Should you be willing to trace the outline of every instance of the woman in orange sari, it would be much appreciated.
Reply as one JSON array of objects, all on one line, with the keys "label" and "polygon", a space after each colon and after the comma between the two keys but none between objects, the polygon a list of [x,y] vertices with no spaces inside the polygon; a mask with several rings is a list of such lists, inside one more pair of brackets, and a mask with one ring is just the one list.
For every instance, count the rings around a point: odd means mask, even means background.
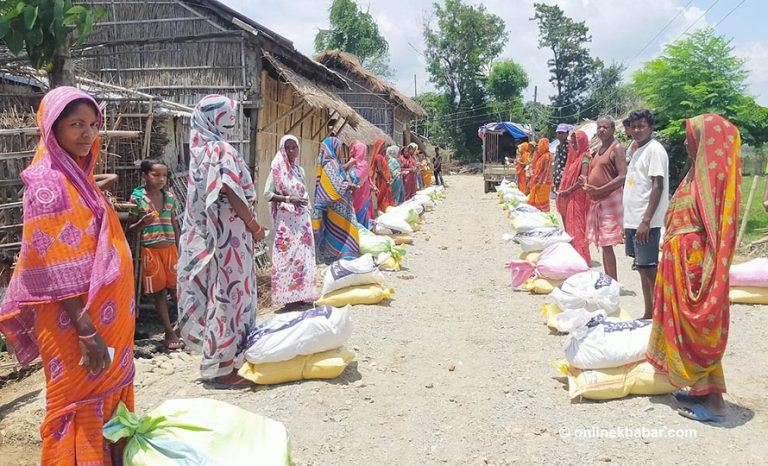
[{"label": "woman in orange sari", "polygon": [[550,208],[550,195],[552,187],[552,155],[549,149],[549,140],[543,137],[538,144],[538,153],[532,163],[532,175],[529,184],[530,191],[528,203],[533,206],[544,212],[549,212]]},{"label": "woman in orange sari", "polygon": [[27,366],[39,355],[42,359],[46,381],[46,415],[40,430],[42,441],[41,464],[62,466],[90,464],[101,465],[121,464],[121,449],[108,444],[102,434],[102,427],[121,401],[133,410],[133,390],[134,280],[131,256],[117,215],[96,186],[93,171],[99,152],[98,133],[102,120],[98,105],[90,96],[74,88],[60,87],[47,93],[39,107],[37,119],[41,134],[34,160],[21,176],[25,184],[23,237],[19,260],[0,310],[0,329],[11,344],[20,363]]},{"label": "woman in orange sari", "polygon": [[679,410],[680,415],[699,421],[722,421],[727,410],[722,395],[726,390],[722,365],[729,328],[729,271],[734,253],[740,201],[740,133],[735,126],[719,115],[705,114],[686,120],[686,144],[692,168],[671,199],[667,214],[661,261],[654,292],[653,326],[647,356],[648,361],[667,376],[672,384],[683,388],[674,393],[678,400],[694,404]]},{"label": "woman in orange sari", "polygon": [[528,187],[526,169],[530,161],[530,154],[529,156],[530,145],[527,141],[518,146],[518,155],[515,161],[517,180],[517,187],[522,193],[528,194]]},{"label": "woman in orange sari", "polygon": [[392,178],[389,167],[389,163],[385,154],[385,141],[382,139],[377,139],[374,143],[371,164],[371,180],[374,192],[377,202],[377,210],[383,213],[386,212],[387,208],[394,205],[392,189],[391,190]]},{"label": "woman in orange sari", "polygon": [[572,245],[588,264],[592,264],[588,240],[586,234],[586,217],[589,204],[583,186],[591,158],[590,154],[589,137],[582,131],[577,131],[571,135],[568,153],[568,158],[563,173],[556,201],[557,208],[563,219],[565,231],[572,237]]}]

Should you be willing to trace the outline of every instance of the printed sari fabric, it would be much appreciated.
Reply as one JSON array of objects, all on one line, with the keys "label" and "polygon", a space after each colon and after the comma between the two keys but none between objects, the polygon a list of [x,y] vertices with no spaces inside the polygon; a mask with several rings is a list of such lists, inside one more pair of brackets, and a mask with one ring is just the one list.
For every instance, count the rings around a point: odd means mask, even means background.
[{"label": "printed sari fabric", "polygon": [[404,201],[411,199],[415,194],[418,189],[418,183],[419,173],[417,163],[414,157],[403,153],[399,159],[400,168],[404,187]]},{"label": "printed sari fabric", "polygon": [[689,388],[694,396],[726,392],[722,365],[729,329],[729,271],[734,253],[740,201],[740,133],[734,125],[718,115],[704,114],[686,121],[688,145],[696,152],[696,158],[687,179],[679,186],[671,201],[666,220],[661,262],[659,266],[654,295],[653,326],[647,354],[647,360],[660,371],[668,374],[671,384]]},{"label": "printed sari fabric", "polygon": [[[271,298],[273,304],[280,305],[297,302],[313,302],[317,296],[315,277],[316,264],[315,255],[315,246],[309,207],[286,203],[270,202],[272,220],[275,236],[272,258]],[[271,172],[275,193],[282,196],[292,196],[308,200],[305,175],[297,159],[291,163],[285,150],[285,143],[292,139],[300,149],[299,140],[289,134],[281,139],[279,152],[275,156],[271,165]]]},{"label": "printed sari fabric", "polygon": [[317,160],[316,173],[316,181],[312,222],[315,239],[317,260],[329,264],[340,259],[351,259],[359,257],[359,234],[356,225],[356,218],[350,195],[347,191],[349,185],[344,171],[339,160],[337,153],[342,144],[340,140],[334,137],[329,137],[324,140]]},{"label": "printed sari fabric", "polygon": [[[48,92],[40,105],[37,118],[41,136],[34,159],[21,176],[25,184],[23,238],[19,260],[0,310],[0,329],[13,347],[19,362],[26,367],[39,355],[42,360],[46,381],[46,415],[41,427],[42,449],[41,465],[111,465],[111,455],[120,456],[119,447],[111,447],[102,436],[102,428],[120,401],[133,409],[133,341],[135,312],[133,267],[130,251],[117,216],[95,184],[93,172],[100,146],[97,138],[87,158],[76,162],[59,145],[53,133],[53,125],[67,104],[77,100],[84,100],[99,108],[90,96],[72,87],[60,87]],[[115,349],[114,360],[107,370],[94,374],[79,364],[81,353],[75,328],[60,302],[78,296],[82,297],[86,311],[107,346]]]},{"label": "printed sari fabric", "polygon": [[354,183],[359,187],[353,192],[352,196],[353,206],[355,210],[357,222],[366,228],[370,228],[373,217],[372,198],[372,194],[370,178],[370,170],[367,158],[367,146],[360,141],[354,140],[350,145],[350,154],[355,161],[355,165],[350,171],[350,177]]},{"label": "printed sari fabric", "polygon": [[550,197],[552,186],[552,155],[549,149],[549,139],[543,138],[539,141],[538,148],[538,154],[532,162],[532,175],[529,184],[530,191],[528,203],[533,206],[544,212],[549,212],[550,208]]},{"label": "printed sari fabric", "polygon": [[422,189],[431,185],[432,183],[432,170],[426,158],[420,162],[421,170],[421,181],[422,179],[421,187]]},{"label": "printed sari fabric", "polygon": [[405,198],[405,191],[401,171],[400,163],[398,158],[399,150],[397,146],[393,145],[388,147],[386,151],[388,160],[389,169],[392,176],[392,198],[395,206],[401,204]]},{"label": "printed sari fabric", "polygon": [[[579,187],[566,197],[558,193],[557,202],[557,208],[563,218],[565,230],[573,238],[572,245],[588,264],[592,262],[586,233],[587,225],[587,213],[589,201],[584,190]],[[576,131],[576,147],[569,147],[568,158],[563,174],[560,186],[561,191],[572,187],[578,182],[583,165],[589,162],[590,157],[589,148],[589,137],[582,131]]]},{"label": "printed sari fabric", "polygon": [[238,114],[236,102],[221,95],[208,95],[196,105],[191,122],[190,141],[190,161],[187,202],[182,223],[178,269],[179,325],[187,346],[202,353],[201,376],[206,380],[230,374],[242,364],[243,354],[237,349],[245,343],[249,331],[255,322],[257,307],[256,284],[253,269],[253,241],[244,221],[236,213],[223,190],[229,190],[247,205],[252,205],[255,195],[253,183],[247,166],[241,156],[226,140],[232,138]]},{"label": "printed sari fabric", "polygon": [[377,190],[376,194],[377,206],[377,210],[383,213],[394,203],[391,184],[392,176],[387,158],[383,151],[385,142],[381,139],[377,139],[374,144],[373,155],[371,163],[372,167],[371,174],[372,179]]},{"label": "printed sari fabric", "polygon": [[519,190],[528,195],[528,186],[526,170],[527,166],[530,161],[530,157],[529,153],[530,143],[524,142],[518,146],[519,154],[515,161],[516,174],[517,178],[516,184]]}]

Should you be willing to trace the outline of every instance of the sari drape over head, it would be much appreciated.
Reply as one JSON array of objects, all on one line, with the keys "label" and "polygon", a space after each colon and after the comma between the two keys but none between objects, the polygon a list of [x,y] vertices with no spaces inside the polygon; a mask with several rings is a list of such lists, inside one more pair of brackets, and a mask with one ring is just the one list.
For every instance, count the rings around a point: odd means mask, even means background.
[{"label": "sari drape over head", "polygon": [[367,146],[360,141],[354,140],[350,145],[350,154],[356,163],[350,171],[350,177],[354,183],[359,187],[353,191],[352,196],[353,205],[356,214],[357,222],[367,228],[371,228],[371,220],[373,219],[372,196],[370,177],[370,168],[367,159]]},{"label": "sari drape over head", "polygon": [[405,191],[401,172],[401,168],[398,156],[400,149],[395,145],[391,145],[386,150],[390,172],[392,176],[392,192],[394,205],[399,205],[405,200]]},{"label": "sari drape over head", "polygon": [[316,172],[316,181],[312,222],[315,238],[317,260],[329,264],[340,259],[351,259],[359,257],[359,234],[356,224],[356,218],[351,197],[348,191],[349,183],[346,178],[346,174],[337,154],[342,145],[341,141],[334,137],[327,137],[323,142],[317,159]]},{"label": "sari drape over head", "polygon": [[518,149],[519,153],[515,161],[517,181],[517,186],[519,190],[528,195],[528,183],[526,171],[527,166],[530,161],[530,144],[527,142],[519,144]]},{"label": "sari drape over head", "polygon": [[404,188],[404,201],[411,199],[415,194],[418,189],[418,182],[419,176],[418,163],[414,156],[409,155],[406,153],[407,147],[401,151],[401,154],[399,160],[400,167]]},{"label": "sari drape over head", "polygon": [[[316,263],[314,238],[309,207],[283,202],[270,202],[270,209],[275,236],[272,259],[271,299],[273,304],[280,305],[297,302],[313,302],[317,296],[315,280]],[[308,200],[305,174],[297,158],[292,164],[285,150],[285,143],[290,140],[295,142],[298,148],[298,154],[301,153],[299,141],[295,136],[287,135],[280,140],[280,147],[271,164],[271,173],[276,195],[291,196]]]},{"label": "sari drape over head", "polygon": [[208,95],[195,106],[191,122],[190,141],[190,159],[187,202],[183,217],[178,266],[179,327],[187,346],[202,353],[201,376],[206,380],[230,374],[243,363],[243,353],[240,349],[256,319],[257,299],[253,262],[253,239],[245,220],[237,215],[226,194],[226,190],[234,194],[247,206],[252,206],[255,198],[254,185],[247,165],[237,150],[226,141],[233,138],[238,115],[237,102],[222,95]]},{"label": "sari drape over head", "polygon": [[[101,124],[101,115],[96,102],[84,92],[71,87],[58,87],[45,95],[36,114],[41,136],[33,160],[21,176],[24,183],[22,244],[18,262],[0,309],[0,329],[11,345],[19,362],[26,367],[39,355],[42,360],[46,381],[46,415],[40,430],[42,441],[42,465],[111,464],[110,446],[102,435],[102,428],[120,401],[133,409],[133,344],[135,309],[132,258],[120,223],[115,212],[96,185],[92,174],[101,147],[97,136],[87,158],[76,161],[60,146],[54,133],[54,124],[68,104],[81,100],[92,104]],[[85,311],[107,346],[115,349],[115,356],[109,368],[99,373],[92,373],[80,364],[81,354],[77,333],[61,301],[80,296]]]},{"label": "sari drape over head", "polygon": [[378,211],[382,212],[386,212],[387,208],[394,205],[393,195],[391,186],[392,176],[387,158],[384,152],[384,145],[385,143],[383,139],[377,139],[374,144],[372,162],[371,176],[377,190],[376,194],[377,206]]},{"label": "sari drape over head", "polygon": [[719,115],[705,114],[686,120],[687,142],[697,155],[690,173],[680,185],[671,200],[666,219],[661,258],[654,293],[653,326],[647,354],[647,360],[660,371],[667,374],[671,383],[680,387],[690,387],[690,394],[695,396],[726,392],[722,365],[729,329],[729,271],[734,255],[740,203],[740,132],[734,125]]},{"label": "sari drape over head", "polygon": [[528,184],[530,191],[528,199],[528,203],[542,211],[549,212],[550,208],[550,195],[552,187],[552,155],[549,149],[549,140],[543,137],[538,144],[538,154],[532,162],[532,171],[531,178]]},{"label": "sari drape over head", "polygon": [[[586,218],[589,205],[589,201],[584,190],[579,188],[566,197],[558,193],[556,204],[558,210],[563,218],[565,230],[573,238],[572,245],[587,262],[587,264],[592,263],[586,231]],[[581,175],[581,171],[584,164],[589,162],[590,157],[589,146],[589,139],[586,133],[582,131],[575,131],[576,141],[575,148],[569,145],[567,162],[562,176],[560,191],[568,189],[575,185]]]}]

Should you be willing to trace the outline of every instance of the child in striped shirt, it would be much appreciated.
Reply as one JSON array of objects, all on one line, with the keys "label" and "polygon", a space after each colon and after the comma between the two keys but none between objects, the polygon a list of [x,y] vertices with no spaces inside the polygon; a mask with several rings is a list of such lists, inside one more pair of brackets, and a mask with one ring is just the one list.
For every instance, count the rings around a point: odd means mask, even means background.
[{"label": "child in striped shirt", "polygon": [[153,295],[156,309],[165,330],[164,346],[170,350],[184,349],[184,344],[174,329],[170,321],[166,289],[175,298],[177,274],[179,228],[175,213],[177,205],[175,198],[170,190],[166,188],[168,177],[168,167],[162,160],[149,159],[143,160],[140,166],[144,183],[132,192],[130,199],[132,205],[128,231],[133,234],[140,229],[140,237],[142,264],[142,285],[144,294]]}]

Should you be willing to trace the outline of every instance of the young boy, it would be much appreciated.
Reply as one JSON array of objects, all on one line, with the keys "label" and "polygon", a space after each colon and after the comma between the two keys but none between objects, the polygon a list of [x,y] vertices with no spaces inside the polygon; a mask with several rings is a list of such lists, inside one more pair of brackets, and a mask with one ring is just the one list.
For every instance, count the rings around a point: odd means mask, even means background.
[{"label": "young boy", "polygon": [[141,230],[142,284],[144,294],[153,295],[157,312],[165,331],[164,343],[167,349],[172,350],[183,349],[185,345],[176,333],[170,321],[166,290],[174,297],[177,284],[177,274],[179,226],[175,214],[177,203],[171,191],[165,188],[168,178],[168,167],[163,161],[154,159],[143,160],[140,166],[144,183],[133,191],[129,202],[133,203],[128,231],[132,234]]}]

